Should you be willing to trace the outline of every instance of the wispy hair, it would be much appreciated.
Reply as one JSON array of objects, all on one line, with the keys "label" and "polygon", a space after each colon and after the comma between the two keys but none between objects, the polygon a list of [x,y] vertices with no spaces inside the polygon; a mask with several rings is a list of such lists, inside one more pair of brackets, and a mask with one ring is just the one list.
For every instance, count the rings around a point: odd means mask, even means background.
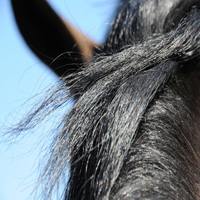
[{"label": "wispy hair", "polygon": [[70,169],[70,177],[65,192],[65,199],[81,200],[104,199],[121,199],[126,200],[131,199],[140,200],[149,199],[190,200],[199,199],[199,179],[200,175],[199,150],[200,141],[199,120],[200,70],[199,66],[200,44],[200,20],[199,1],[173,0],[131,0],[122,1],[117,12],[106,41],[94,58],[79,70],[65,77],[64,82],[56,89],[30,114],[28,118],[17,126],[16,131],[28,129],[35,125],[34,121],[48,115],[67,102],[70,98],[74,98],[75,103],[71,110],[63,118],[57,130],[50,150],[51,154],[44,172],[39,180],[45,180],[43,184],[44,188],[43,199],[49,199],[54,188],[62,175],[66,173],[69,163]]}]

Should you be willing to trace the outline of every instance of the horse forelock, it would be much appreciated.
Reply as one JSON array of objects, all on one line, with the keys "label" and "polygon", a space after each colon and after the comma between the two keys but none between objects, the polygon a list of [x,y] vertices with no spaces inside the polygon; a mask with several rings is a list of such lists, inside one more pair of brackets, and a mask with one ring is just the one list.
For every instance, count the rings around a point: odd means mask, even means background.
[{"label": "horse forelock", "polygon": [[55,139],[52,144],[51,155],[41,179],[46,179],[44,183],[44,198],[49,199],[55,186],[70,164],[70,176],[65,195],[65,199],[154,199],[168,199],[193,200],[199,198],[199,143],[199,97],[200,91],[197,87],[200,83],[199,57],[200,47],[200,21],[199,2],[194,0],[188,1],[178,0],[174,1],[168,0],[164,1],[158,0],[127,0],[121,2],[112,24],[105,44],[101,47],[92,60],[85,64],[80,70],[63,77],[64,83],[49,96],[28,119],[17,127],[17,131],[29,128],[30,121],[37,119],[38,115],[48,115],[62,105],[70,98],[75,98],[75,103],[71,110],[63,119],[57,130]]}]

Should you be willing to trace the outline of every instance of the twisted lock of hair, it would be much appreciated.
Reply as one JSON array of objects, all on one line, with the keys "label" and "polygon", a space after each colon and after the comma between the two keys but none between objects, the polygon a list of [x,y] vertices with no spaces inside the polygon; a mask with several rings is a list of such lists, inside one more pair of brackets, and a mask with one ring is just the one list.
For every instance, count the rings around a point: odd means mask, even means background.
[{"label": "twisted lock of hair", "polygon": [[[192,81],[195,73],[199,75],[198,67],[200,18],[197,1],[190,1],[188,6],[182,1],[130,1],[121,7],[102,52],[108,52],[108,55],[91,64],[76,76],[74,82],[75,87],[70,90],[82,95],[72,110],[75,114],[69,117],[73,122],[79,121],[68,128],[71,153],[71,187],[67,198],[92,199],[198,199],[198,192],[199,172],[195,169],[199,169],[198,140],[197,116],[193,103],[196,92],[191,89]],[[179,15],[173,13],[179,8]],[[76,178],[78,173],[84,179]],[[78,160],[77,165],[72,164]]]},{"label": "twisted lock of hair", "polygon": [[[49,199],[56,185],[59,185],[59,181],[70,163],[70,177],[65,194],[65,199],[91,200],[96,199],[134,199],[138,200],[149,199],[193,200],[198,199],[199,175],[199,145],[200,141],[198,132],[199,118],[198,105],[200,92],[198,88],[199,81],[200,23],[199,0],[186,1],[180,0],[122,0],[113,22],[105,44],[90,62],[79,71],[64,77],[65,83],[53,90],[51,95],[47,98],[24,120],[13,130],[18,132],[32,128],[38,120],[49,115],[62,106],[72,97],[76,96],[76,101],[70,112],[64,116],[62,121],[58,128],[50,150],[51,154],[44,172],[40,178],[44,188],[43,199]],[[70,94],[66,92],[66,85],[70,85],[69,89]]]}]

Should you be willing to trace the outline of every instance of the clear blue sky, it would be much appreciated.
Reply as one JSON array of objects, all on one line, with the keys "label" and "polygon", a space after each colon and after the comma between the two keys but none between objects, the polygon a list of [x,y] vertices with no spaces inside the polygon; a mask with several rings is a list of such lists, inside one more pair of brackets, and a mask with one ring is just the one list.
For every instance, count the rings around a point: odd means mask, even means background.
[{"label": "clear blue sky", "polygon": [[[34,56],[24,42],[17,29],[12,12],[11,11],[10,0],[0,2],[0,87],[0,133],[4,132],[6,128],[19,121],[32,107],[34,103],[40,98],[36,95],[41,93],[47,89],[57,80],[55,75],[42,63]],[[41,147],[38,142],[42,136],[50,130],[52,126],[52,122],[48,122],[44,127],[38,127],[37,131],[20,141],[18,141],[13,144],[0,143],[0,200],[32,200],[33,196],[30,195],[36,184],[38,171],[37,170],[37,165],[41,155],[40,152]],[[116,4],[117,0],[102,0],[49,0],[52,6],[59,12],[62,17],[67,19],[80,29],[87,35],[99,43],[103,40],[106,30],[109,25],[110,19],[112,15],[112,11]],[[28,100],[34,96],[37,96],[29,101]]]}]

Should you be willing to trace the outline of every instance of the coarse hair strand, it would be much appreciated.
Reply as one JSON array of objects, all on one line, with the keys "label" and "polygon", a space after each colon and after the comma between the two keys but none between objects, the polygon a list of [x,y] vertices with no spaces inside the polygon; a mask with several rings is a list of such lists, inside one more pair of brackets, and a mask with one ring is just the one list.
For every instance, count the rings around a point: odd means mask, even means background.
[{"label": "coarse hair strand", "polygon": [[17,132],[25,130],[34,126],[36,121],[48,115],[64,104],[71,98],[75,98],[75,103],[69,113],[65,115],[57,130],[51,149],[51,154],[44,172],[39,179],[43,181],[44,190],[43,199],[49,199],[55,186],[59,183],[59,178],[65,173],[69,162],[70,166],[70,177],[66,188],[65,199],[91,200],[96,199],[121,199],[126,200],[131,199],[140,200],[149,199],[190,200],[199,199],[199,183],[200,171],[199,148],[200,141],[199,122],[200,72],[199,54],[200,50],[200,20],[199,1],[195,0],[188,1],[178,0],[122,0],[112,24],[110,32],[105,43],[94,57],[77,71],[63,77],[64,82],[42,103],[36,109],[26,120],[21,122],[13,131]]}]

